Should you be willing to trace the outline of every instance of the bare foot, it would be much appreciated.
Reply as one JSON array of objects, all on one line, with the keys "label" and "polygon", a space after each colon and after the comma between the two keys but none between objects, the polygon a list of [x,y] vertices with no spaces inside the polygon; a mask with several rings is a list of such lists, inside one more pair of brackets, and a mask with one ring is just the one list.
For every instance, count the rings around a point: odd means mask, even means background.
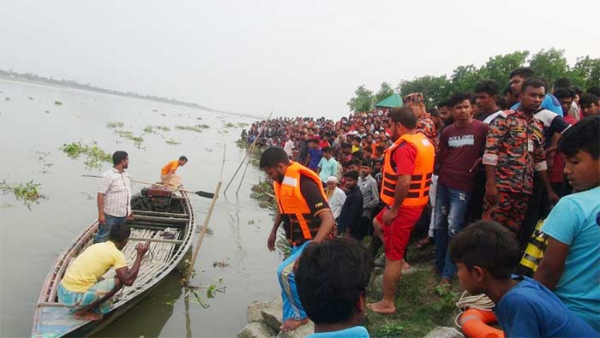
[{"label": "bare foot", "polygon": [[280,330],[284,332],[287,332],[292,331],[296,329],[300,326],[308,323],[308,318],[306,318],[299,320],[293,319],[289,319],[287,320],[281,325]]},{"label": "bare foot", "polygon": [[77,312],[73,314],[76,319],[84,320],[97,321],[102,319],[103,318],[102,314],[100,314],[93,312]]},{"label": "bare foot", "polygon": [[411,268],[410,264],[405,261],[403,261],[403,264],[402,269],[405,270],[409,270]]},{"label": "bare foot", "polygon": [[396,310],[395,306],[393,303],[389,303],[382,300],[381,302],[367,304],[367,307],[370,309],[374,312],[381,314],[394,314]]}]

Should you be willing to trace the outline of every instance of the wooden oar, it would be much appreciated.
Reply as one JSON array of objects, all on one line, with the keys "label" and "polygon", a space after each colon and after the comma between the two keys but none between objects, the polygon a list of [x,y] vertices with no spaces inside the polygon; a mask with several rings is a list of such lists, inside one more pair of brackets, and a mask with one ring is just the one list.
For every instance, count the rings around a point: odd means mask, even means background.
[{"label": "wooden oar", "polygon": [[[193,191],[177,188],[173,188],[183,192],[195,194],[201,197],[203,197],[211,199],[213,198],[215,194],[210,192],[200,191]],[[130,179],[133,182],[148,185],[157,185],[165,187],[169,187],[168,186],[161,183],[156,183],[141,181]],[[94,175],[82,175],[82,177],[87,177],[102,178],[102,176]]]}]

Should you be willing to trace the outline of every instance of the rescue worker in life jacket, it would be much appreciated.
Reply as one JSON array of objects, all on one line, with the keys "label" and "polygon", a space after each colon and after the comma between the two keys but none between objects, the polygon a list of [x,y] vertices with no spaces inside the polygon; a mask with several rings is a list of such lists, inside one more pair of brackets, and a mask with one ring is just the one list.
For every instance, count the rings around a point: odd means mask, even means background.
[{"label": "rescue worker in life jacket", "polygon": [[280,147],[271,147],[262,154],[259,166],[273,181],[275,195],[278,206],[278,212],[272,230],[268,239],[268,249],[272,252],[275,248],[275,241],[278,228],[283,223],[286,237],[292,248],[291,254],[278,268],[277,273],[279,282],[282,289],[283,309],[283,323],[281,327],[281,331],[291,331],[308,322],[308,318],[303,308],[297,291],[294,274],[294,266],[302,251],[312,241],[319,243],[329,238],[334,230],[334,220],[319,176],[312,170],[288,159],[286,152]]},{"label": "rescue worker in life jacket", "polygon": [[428,201],[435,154],[434,145],[422,134],[416,132],[417,119],[410,107],[405,107],[391,109],[389,116],[389,127],[394,144],[384,152],[384,158],[383,177],[380,198],[386,205],[373,221],[374,235],[379,236],[384,243],[386,261],[383,280],[383,298],[380,302],[368,304],[369,308],[376,313],[391,314],[395,313],[395,298],[397,286],[403,267],[407,265],[403,258],[410,235],[424,208]]}]

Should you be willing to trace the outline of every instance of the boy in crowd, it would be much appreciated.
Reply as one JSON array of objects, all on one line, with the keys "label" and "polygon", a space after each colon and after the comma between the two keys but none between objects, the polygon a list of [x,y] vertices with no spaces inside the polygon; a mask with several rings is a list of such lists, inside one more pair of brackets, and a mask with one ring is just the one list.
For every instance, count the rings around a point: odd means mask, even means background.
[{"label": "boy in crowd", "polygon": [[358,185],[358,179],[359,173],[355,170],[350,170],[344,174],[346,189],[347,187],[347,196],[338,219],[338,227],[339,235],[344,235],[347,237],[351,235],[355,236],[360,232],[361,218],[363,210],[363,200],[362,193]]},{"label": "boy in crowd", "polygon": [[438,160],[440,164],[435,203],[434,241],[436,246],[436,267],[441,276],[440,287],[449,286],[456,269],[450,260],[447,248],[450,240],[461,231],[465,223],[465,219],[471,196],[475,186],[475,173],[471,169],[476,160],[482,156],[488,131],[488,125],[473,118],[472,107],[469,93],[459,93],[452,96],[449,101],[452,108],[452,113],[455,123],[444,129],[440,138]]},{"label": "boy in crowd", "polygon": [[372,219],[374,216],[374,212],[379,204],[379,191],[377,181],[371,176],[372,166],[372,162],[368,160],[362,160],[360,174],[358,181],[358,185],[361,191],[363,199],[363,209],[361,221],[361,232],[355,235],[358,239],[362,239],[367,234],[367,230],[371,225]]},{"label": "boy in crowd", "polygon": [[600,107],[599,103],[599,99],[596,95],[587,93],[588,94],[583,94],[580,99],[581,111],[583,116],[586,117],[592,115],[597,115],[599,112]]},{"label": "boy in crowd", "polygon": [[323,155],[321,150],[318,145],[318,140],[316,139],[310,139],[308,142],[308,148],[309,146],[308,153],[308,163],[307,167],[316,172],[317,172],[318,166],[320,162]]},{"label": "boy in crowd", "polygon": [[458,268],[458,275],[461,286],[473,295],[484,293],[495,303],[494,312],[506,337],[597,337],[598,333],[583,320],[571,312],[552,291],[533,279],[521,276],[510,276],[520,256],[518,244],[513,234],[498,223],[487,221],[478,221],[456,236],[450,245],[450,257]]},{"label": "boy in crowd", "polygon": [[336,176],[338,169],[338,163],[332,155],[333,151],[331,147],[327,146],[322,149],[322,157],[319,163],[318,162],[318,167],[317,171],[324,185],[327,183],[327,179],[331,176]]},{"label": "boy in crowd", "polygon": [[309,318],[315,323],[315,333],[309,338],[369,338],[368,330],[360,325],[364,317],[366,306],[366,288],[369,282],[372,268],[372,260],[365,250],[353,239],[337,238],[330,241],[311,245],[306,248],[300,258],[296,274],[297,287],[301,301]]},{"label": "boy in crowd", "polygon": [[548,244],[543,258],[535,274],[534,278],[556,293],[569,309],[584,319],[596,329],[600,331],[600,288],[598,284],[600,276],[600,153],[599,148],[600,116],[596,115],[582,120],[563,134],[559,144],[559,149],[566,161],[564,171],[569,182],[578,193],[563,197],[551,212],[545,221],[541,231],[548,236]]}]

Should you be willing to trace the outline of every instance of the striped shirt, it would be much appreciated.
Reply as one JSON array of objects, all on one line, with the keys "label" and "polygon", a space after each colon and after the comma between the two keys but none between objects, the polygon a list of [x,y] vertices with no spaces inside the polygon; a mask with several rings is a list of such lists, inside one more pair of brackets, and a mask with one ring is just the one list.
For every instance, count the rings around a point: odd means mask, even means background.
[{"label": "striped shirt", "polygon": [[131,213],[131,185],[129,175],[125,172],[119,172],[116,168],[112,168],[104,173],[99,188],[98,193],[104,194],[104,213],[116,217],[124,217]]}]

